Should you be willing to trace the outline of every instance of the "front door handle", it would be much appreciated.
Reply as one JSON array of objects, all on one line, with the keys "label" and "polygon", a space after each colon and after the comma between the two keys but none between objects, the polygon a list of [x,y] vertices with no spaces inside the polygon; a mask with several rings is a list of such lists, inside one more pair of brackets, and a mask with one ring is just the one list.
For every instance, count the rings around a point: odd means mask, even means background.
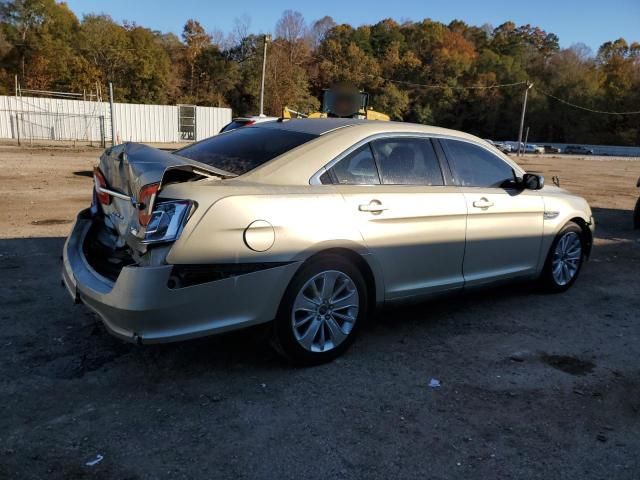
[{"label": "front door handle", "polygon": [[381,202],[377,200],[372,200],[367,204],[363,204],[359,205],[358,210],[363,212],[367,212],[375,214],[378,214],[388,209],[385,207],[383,207]]},{"label": "front door handle", "polygon": [[479,200],[473,202],[473,206],[477,208],[485,209],[493,206],[494,202],[488,200],[488,199],[484,197]]}]

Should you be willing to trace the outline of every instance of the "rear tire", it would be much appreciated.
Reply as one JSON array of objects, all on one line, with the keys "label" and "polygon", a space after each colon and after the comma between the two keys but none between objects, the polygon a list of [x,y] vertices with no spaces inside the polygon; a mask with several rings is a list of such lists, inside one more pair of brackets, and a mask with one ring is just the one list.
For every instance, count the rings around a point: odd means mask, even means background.
[{"label": "rear tire", "polygon": [[549,250],[544,268],[540,278],[541,285],[547,292],[554,293],[559,293],[568,290],[576,281],[585,259],[585,241],[584,234],[580,226],[573,222],[568,222],[560,231],[556,236]]},{"label": "rear tire", "polygon": [[640,198],[638,198],[635,208],[634,213],[634,220],[633,218],[634,229],[640,229]]},{"label": "rear tire", "polygon": [[353,342],[367,315],[368,301],[366,283],[359,269],[350,262],[339,255],[327,254],[316,258],[303,265],[291,281],[282,299],[277,316],[273,324],[272,343],[275,349],[293,363],[307,365],[315,365],[331,361],[346,351]]}]

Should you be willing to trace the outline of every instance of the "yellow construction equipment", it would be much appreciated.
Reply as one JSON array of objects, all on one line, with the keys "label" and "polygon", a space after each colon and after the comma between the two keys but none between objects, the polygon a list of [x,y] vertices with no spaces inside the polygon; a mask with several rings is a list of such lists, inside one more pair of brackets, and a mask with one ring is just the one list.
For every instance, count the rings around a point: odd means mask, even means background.
[{"label": "yellow construction equipment", "polygon": [[285,106],[282,113],[282,118],[356,118],[374,120],[389,121],[390,117],[386,114],[375,111],[368,105],[369,101],[369,94],[363,91],[339,89],[325,89],[323,92],[323,98],[321,111],[317,112],[304,113],[296,111]]}]

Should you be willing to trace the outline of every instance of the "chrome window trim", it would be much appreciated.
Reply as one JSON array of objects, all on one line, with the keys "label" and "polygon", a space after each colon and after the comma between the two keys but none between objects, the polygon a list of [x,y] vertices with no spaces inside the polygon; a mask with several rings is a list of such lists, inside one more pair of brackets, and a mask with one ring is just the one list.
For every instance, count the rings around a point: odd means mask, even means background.
[{"label": "chrome window trim", "polygon": [[[330,161],[318,170],[309,180],[309,185],[316,186],[326,185],[320,182],[320,177],[329,170],[337,163],[359,147],[365,144],[379,139],[392,138],[417,138],[425,140],[435,139],[442,140],[453,140],[466,142],[483,149],[521,174],[525,173],[521,167],[509,159],[505,159],[499,151],[495,151],[485,142],[474,141],[469,139],[452,135],[433,133],[405,132],[386,132],[374,134],[357,142]],[[383,184],[370,186],[379,186]]]},{"label": "chrome window trim", "polygon": [[320,137],[345,128],[353,127],[355,125],[353,124],[347,124],[349,125],[345,125],[339,126],[335,128],[324,132],[318,135]]}]

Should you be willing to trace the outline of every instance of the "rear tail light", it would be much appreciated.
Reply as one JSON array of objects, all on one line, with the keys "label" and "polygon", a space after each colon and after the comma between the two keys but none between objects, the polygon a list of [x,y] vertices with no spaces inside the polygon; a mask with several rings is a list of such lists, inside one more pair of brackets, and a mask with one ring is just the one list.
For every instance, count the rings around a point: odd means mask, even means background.
[{"label": "rear tail light", "polygon": [[138,220],[140,225],[146,227],[151,219],[153,211],[153,205],[160,186],[158,182],[153,184],[145,185],[140,190],[138,198]]},{"label": "rear tail light", "polygon": [[247,121],[244,125],[245,126],[249,126],[254,124],[257,122],[254,120],[249,120],[251,121]]},{"label": "rear tail light", "polygon": [[102,192],[102,188],[103,189],[107,188],[107,184],[104,176],[98,168],[94,168],[93,174],[96,194],[98,201],[103,205],[109,205],[111,201],[111,196],[107,193]]},{"label": "rear tail light", "polygon": [[143,243],[148,244],[175,241],[179,236],[193,206],[193,202],[184,200],[169,201],[158,203],[155,207],[145,231]]}]

